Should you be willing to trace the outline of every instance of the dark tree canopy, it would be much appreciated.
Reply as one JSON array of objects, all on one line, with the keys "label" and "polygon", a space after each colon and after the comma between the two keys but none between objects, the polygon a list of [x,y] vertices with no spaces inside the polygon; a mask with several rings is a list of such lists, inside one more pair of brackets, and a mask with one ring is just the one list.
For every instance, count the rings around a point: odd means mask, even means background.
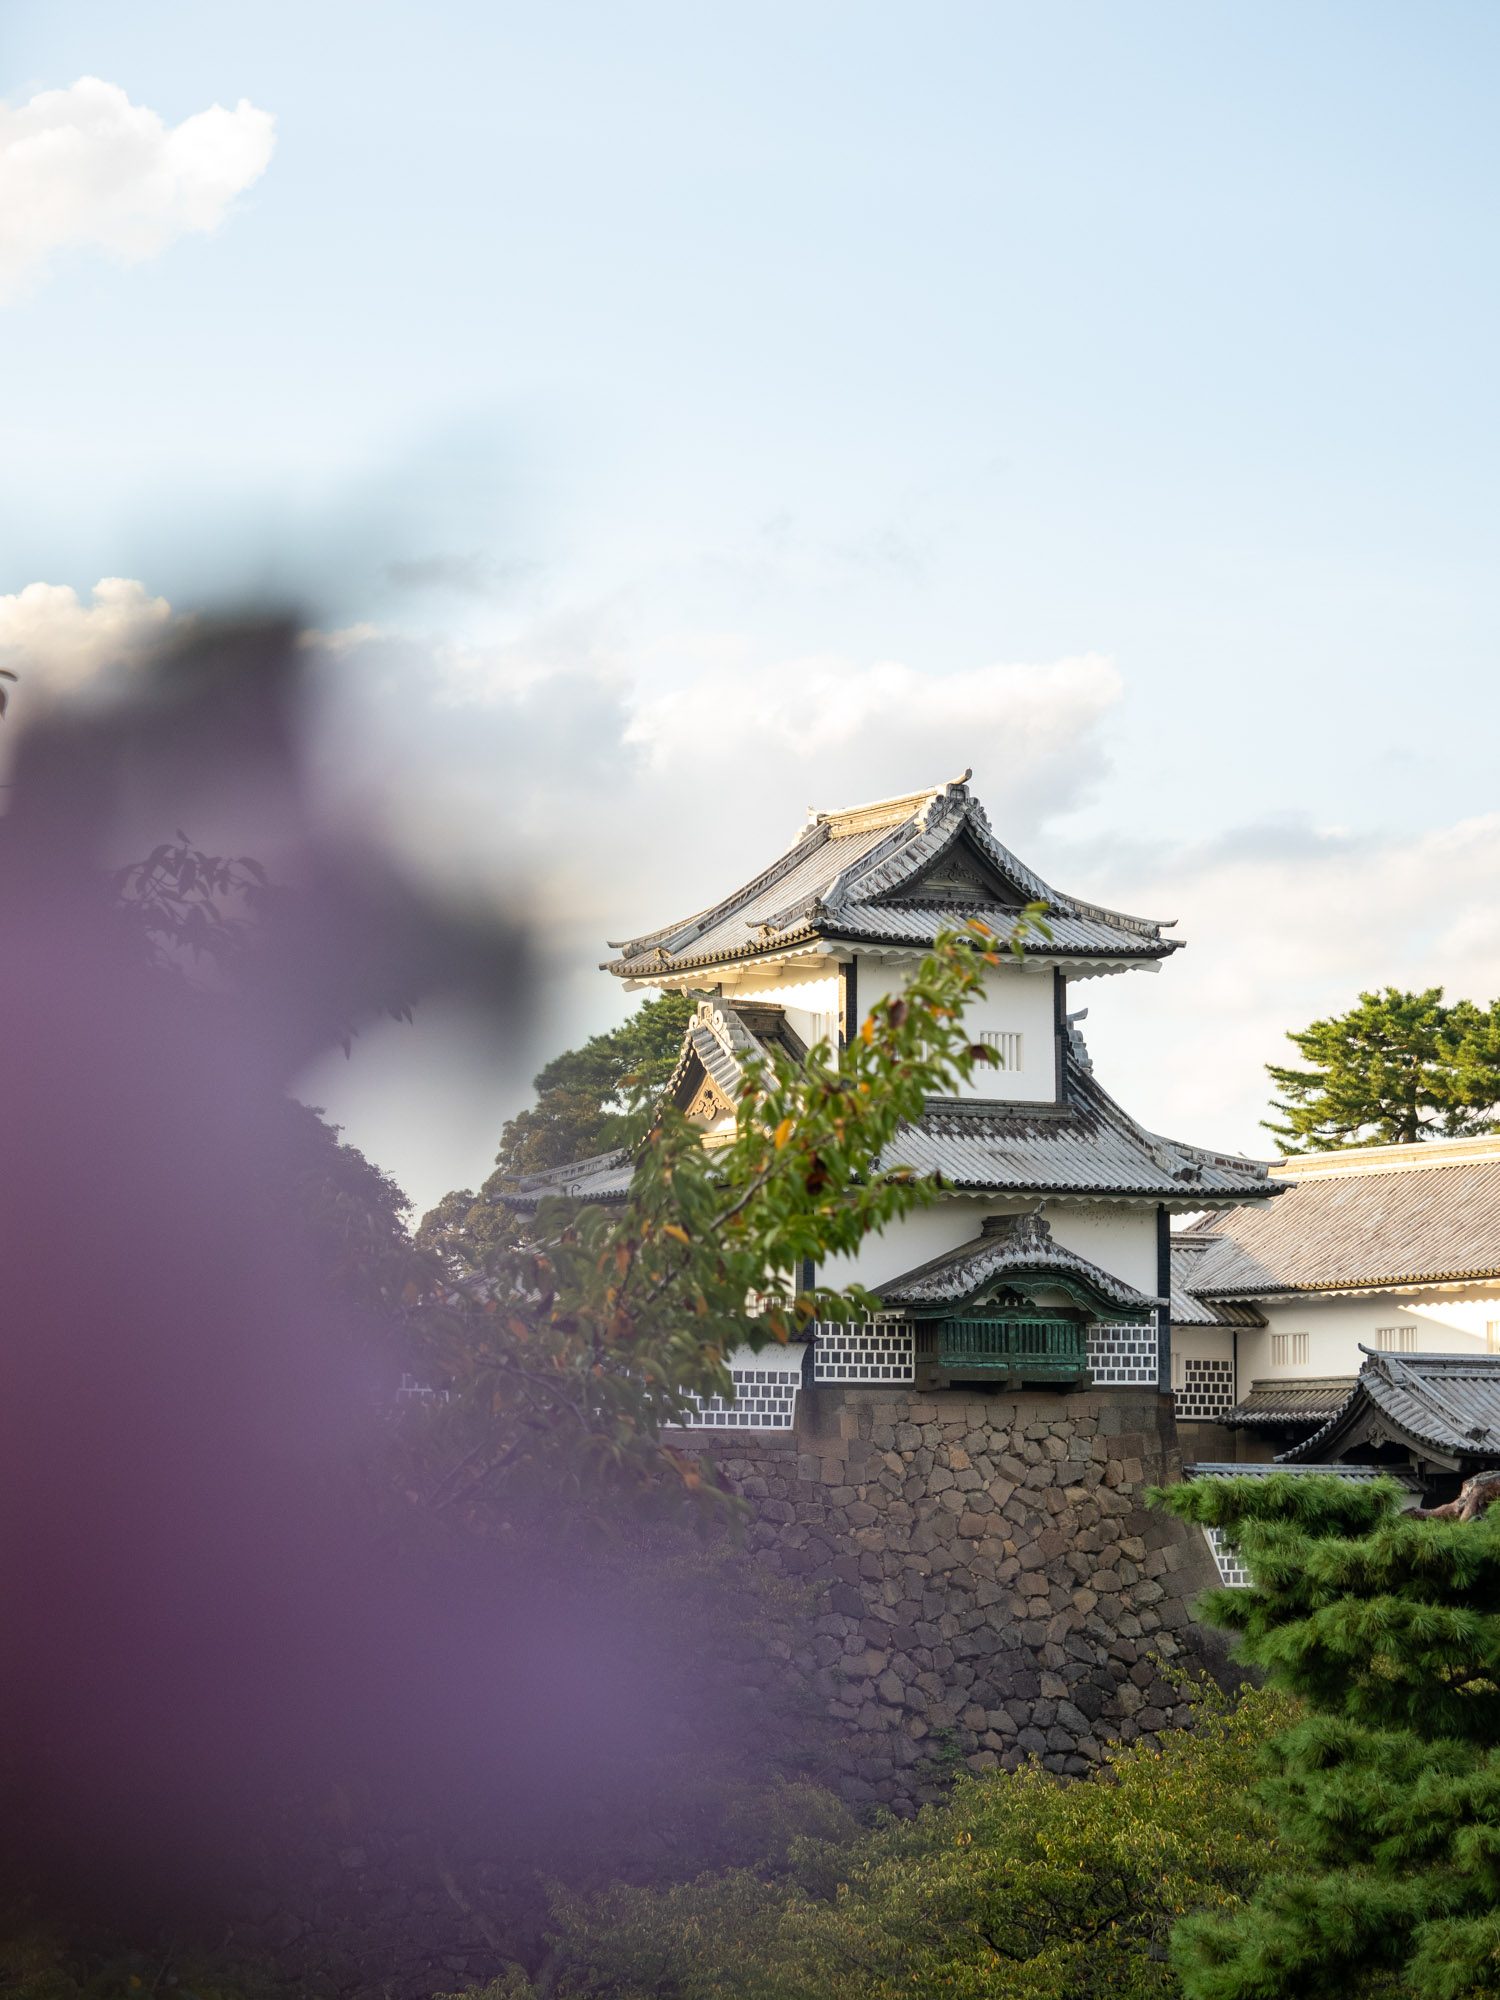
[{"label": "dark tree canopy", "polygon": [[1199,1916],[1180,1925],[1173,1948],[1188,2000],[1300,2000],[1300,1996],[1405,1993],[1417,2000],[1471,2000],[1500,1991],[1500,1800],[1495,1758],[1500,1735],[1500,1512],[1484,1507],[1472,1519],[1420,1519],[1404,1513],[1397,1484],[1281,1473],[1269,1477],[1200,1479],[1155,1496],[1180,1517],[1222,1530],[1240,1550],[1254,1587],[1211,1592],[1198,1613],[1239,1635],[1239,1652],[1301,1703],[1301,1719],[1271,1746],[1262,1797],[1275,1813],[1292,1865],[1227,1920]]},{"label": "dark tree canopy", "polygon": [[565,1051],[546,1064],[533,1080],[539,1102],[505,1123],[497,1160],[498,1175],[506,1180],[564,1165],[607,1149],[616,1142],[635,1094],[655,1094],[672,1074],[695,1003],[695,995],[667,993],[643,1002],[619,1028],[590,1037],[581,1048]]},{"label": "dark tree canopy", "polygon": [[1262,1121],[1291,1154],[1352,1145],[1382,1145],[1479,1135],[1495,1129],[1500,1111],[1500,1001],[1484,1009],[1465,999],[1445,1005],[1441,986],[1412,994],[1389,986],[1381,993],[1365,992],[1346,1014],[1316,1021],[1287,1035],[1311,1067],[1303,1069],[1267,1065],[1268,1074],[1282,1095],[1273,1104],[1285,1122]]},{"label": "dark tree canopy", "polygon": [[441,1257],[454,1277],[481,1267],[486,1253],[511,1246],[519,1239],[514,1215],[498,1201],[521,1177],[587,1158],[622,1142],[632,1106],[654,1099],[673,1072],[695,1003],[694,995],[669,993],[643,1001],[625,1023],[551,1059],[532,1080],[539,1100],[504,1125],[495,1169],[478,1193],[467,1189],[451,1191],[420,1220],[417,1245]]}]

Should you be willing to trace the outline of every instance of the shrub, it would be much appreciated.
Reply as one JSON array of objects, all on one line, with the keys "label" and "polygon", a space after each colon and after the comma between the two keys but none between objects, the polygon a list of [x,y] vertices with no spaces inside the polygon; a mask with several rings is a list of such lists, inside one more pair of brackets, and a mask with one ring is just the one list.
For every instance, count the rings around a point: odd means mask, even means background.
[{"label": "shrub", "polygon": [[[810,1786],[783,1785],[759,1825],[768,1852],[759,1866],[736,1868],[662,1891],[617,1885],[595,1898],[554,1897],[555,1949],[538,1986],[565,2000],[881,2000],[924,1995],[1127,2000],[1177,1991],[1165,1951],[1171,1928],[1187,1911],[1234,1911],[1281,1859],[1271,1828],[1250,1793],[1255,1755],[1266,1733],[1287,1720],[1286,1698],[1243,1689],[1238,1703],[1200,1696],[1198,1724],[1155,1751],[1133,1745],[1088,1781],[1062,1781],[1037,1766],[959,1779],[949,1799],[906,1822],[888,1817],[860,1828],[830,1796]],[[505,2000],[534,1991],[513,1975]]]}]

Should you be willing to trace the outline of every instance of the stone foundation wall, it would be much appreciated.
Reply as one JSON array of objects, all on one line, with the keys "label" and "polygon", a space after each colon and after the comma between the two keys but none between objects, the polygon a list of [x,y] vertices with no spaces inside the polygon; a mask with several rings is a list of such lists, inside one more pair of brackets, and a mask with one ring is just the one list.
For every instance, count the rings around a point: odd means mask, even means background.
[{"label": "stone foundation wall", "polygon": [[[227,1921],[228,1962],[267,1953],[287,1991],[357,2000],[414,2000],[498,1977],[507,1958],[545,1963],[549,1917],[539,1877],[557,1877],[583,1893],[614,1878],[653,1883],[747,1859],[721,1807],[776,1776],[803,1775],[903,1813],[939,1797],[955,1770],[1017,1766],[1031,1753],[1056,1773],[1084,1775],[1122,1741],[1151,1740],[1188,1716],[1162,1665],[1221,1665],[1213,1636],[1192,1626],[1189,1603],[1218,1576],[1200,1531],[1144,1509],[1143,1489],[1179,1476],[1173,1403],[1153,1390],[1116,1388],[1066,1395],[824,1386],[800,1393],[793,1433],[680,1433],[681,1449],[708,1451],[752,1505],[747,1549],[628,1542],[575,1556],[565,1579],[628,1680],[653,1687],[662,1734],[589,1768],[586,1798],[564,1788],[545,1813],[532,1800],[520,1822],[508,1794],[435,1813],[430,1825],[393,1821],[362,1800],[352,1823],[331,1819],[321,1794],[289,1812],[286,1849],[266,1856],[261,1887]],[[625,1658],[621,1633],[646,1650]]]},{"label": "stone foundation wall", "polygon": [[1112,1743],[1146,1738],[1189,1719],[1179,1691],[1160,1671],[1163,1663],[1222,1670],[1221,1644],[1191,1621],[1190,1602],[1219,1578],[1199,1530],[1145,1509],[1144,1489],[1181,1476],[1172,1399],[1141,1388],[1072,1394],[820,1387],[799,1396],[796,1431],[782,1434],[689,1433],[687,1447],[707,1450],[753,1509],[749,1543],[769,1570],[817,1588],[808,1631],[777,1642],[789,1680],[806,1686],[834,1729],[838,1783],[848,1798],[904,1805],[940,1796],[939,1781],[960,1759],[972,1769],[1015,1768],[1031,1753],[1056,1772],[1081,1775],[1107,1756]]}]

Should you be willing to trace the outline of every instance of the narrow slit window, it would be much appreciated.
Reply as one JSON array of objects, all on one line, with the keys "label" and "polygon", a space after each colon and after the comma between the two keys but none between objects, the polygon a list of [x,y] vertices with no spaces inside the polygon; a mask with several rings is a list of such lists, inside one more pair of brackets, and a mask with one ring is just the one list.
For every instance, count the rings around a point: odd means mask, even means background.
[{"label": "narrow slit window", "polygon": [[[1418,1328],[1405,1326],[1376,1328],[1377,1348],[1380,1352],[1414,1353],[1418,1351]],[[1495,1351],[1492,1336],[1491,1351]]]},{"label": "narrow slit window", "polygon": [[1309,1358],[1309,1335],[1305,1332],[1291,1333],[1273,1333],[1271,1337],[1271,1358],[1273,1367],[1306,1366]]}]

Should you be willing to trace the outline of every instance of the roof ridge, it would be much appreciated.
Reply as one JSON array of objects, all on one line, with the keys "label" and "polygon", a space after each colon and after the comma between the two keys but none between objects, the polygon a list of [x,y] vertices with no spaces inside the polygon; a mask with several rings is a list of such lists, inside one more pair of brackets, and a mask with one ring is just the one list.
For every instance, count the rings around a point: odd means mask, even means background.
[{"label": "roof ridge", "polygon": [[1278,1179],[1293,1181],[1367,1177],[1500,1164],[1500,1133],[1461,1139],[1445,1139],[1404,1143],[1385,1147],[1346,1147],[1322,1153],[1285,1155],[1273,1164],[1271,1169]]},{"label": "roof ridge", "polygon": [[822,824],[833,828],[833,837],[844,837],[851,833],[870,830],[885,824],[895,826],[918,816],[922,808],[937,797],[963,792],[973,769],[967,769],[960,778],[932,787],[829,812],[819,812],[810,807],[808,821],[798,836],[799,840]]}]

